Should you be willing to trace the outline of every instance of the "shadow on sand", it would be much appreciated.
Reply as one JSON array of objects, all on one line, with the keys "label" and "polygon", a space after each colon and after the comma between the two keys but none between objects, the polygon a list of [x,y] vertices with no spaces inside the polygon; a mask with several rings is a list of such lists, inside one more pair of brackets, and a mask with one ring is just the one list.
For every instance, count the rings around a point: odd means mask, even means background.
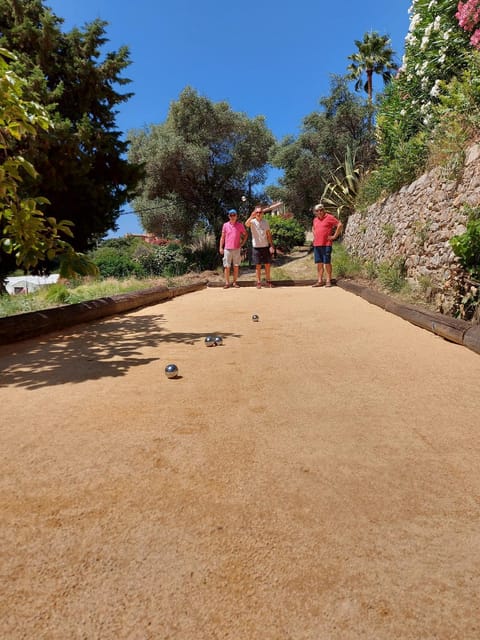
[{"label": "shadow on sand", "polygon": [[[97,322],[68,333],[58,334],[43,340],[32,340],[10,347],[7,353],[4,347],[0,352],[0,387],[19,386],[32,390],[55,385],[78,383],[88,380],[95,380],[107,377],[120,377],[125,375],[134,367],[143,366],[165,357],[165,351],[162,347],[169,344],[194,344],[205,341],[205,334],[194,332],[183,333],[166,331],[163,325],[165,320],[163,315],[137,317],[121,316],[101,322]],[[159,355],[145,356],[145,348],[158,348]],[[240,334],[231,334],[219,331],[224,338],[239,338]]]}]

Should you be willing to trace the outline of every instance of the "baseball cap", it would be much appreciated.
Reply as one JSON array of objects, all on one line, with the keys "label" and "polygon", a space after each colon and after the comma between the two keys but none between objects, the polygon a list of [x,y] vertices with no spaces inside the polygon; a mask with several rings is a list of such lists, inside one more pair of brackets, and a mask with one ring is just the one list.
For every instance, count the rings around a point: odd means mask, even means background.
[{"label": "baseball cap", "polygon": [[237,213],[238,212],[234,209],[230,209],[228,212],[229,217],[231,215],[236,215]]},{"label": "baseball cap", "polygon": [[317,203],[314,208],[315,211],[320,210],[325,208],[324,204],[321,202]]}]

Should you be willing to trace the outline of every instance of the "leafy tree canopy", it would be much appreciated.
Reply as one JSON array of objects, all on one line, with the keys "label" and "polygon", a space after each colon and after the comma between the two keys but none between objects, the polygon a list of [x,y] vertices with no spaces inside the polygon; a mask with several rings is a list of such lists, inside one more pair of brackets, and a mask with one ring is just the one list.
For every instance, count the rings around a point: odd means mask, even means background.
[{"label": "leafy tree canopy", "polygon": [[[72,247],[62,236],[72,236],[70,228],[71,222],[64,220],[58,221],[53,217],[46,217],[40,208],[49,203],[42,197],[21,197],[20,192],[23,179],[27,176],[36,177],[36,171],[32,164],[16,152],[17,143],[27,138],[34,138],[40,130],[49,130],[51,124],[46,111],[41,105],[24,99],[25,82],[9,68],[9,62],[15,59],[7,50],[0,48],[0,155],[2,162],[0,166],[0,277],[6,276],[12,264],[25,270],[35,269],[41,261],[60,258],[61,274],[67,277],[73,273],[95,273],[97,269],[85,258],[75,253]],[[0,290],[4,283],[0,280]]]},{"label": "leafy tree canopy", "polygon": [[226,102],[215,103],[187,86],[180,95],[178,101],[172,103],[166,121],[143,130],[129,132],[131,143],[129,157],[132,162],[144,164],[146,175],[141,194],[133,203],[146,231],[165,236],[172,235],[187,240],[198,224],[206,223],[218,235],[227,209],[233,207],[240,208],[242,196],[253,199],[253,189],[265,181],[269,152],[275,143],[274,135],[267,129],[263,116],[249,118],[246,114],[232,111]]},{"label": "leafy tree canopy", "polygon": [[346,77],[332,76],[331,83],[331,93],[320,100],[321,110],[313,112],[304,118],[301,132],[297,138],[289,137],[284,139],[273,152],[271,160],[273,165],[284,170],[284,175],[280,178],[278,187],[268,187],[267,191],[270,197],[283,200],[292,211],[308,225],[311,221],[311,208],[321,197],[325,187],[331,179],[332,175],[345,160],[347,153],[354,153],[357,161],[365,168],[369,167],[375,159],[374,143],[369,123],[371,107],[348,89]]},{"label": "leafy tree canopy", "polygon": [[24,195],[34,197],[40,194],[48,199],[47,214],[59,218],[67,218],[73,222],[73,246],[80,251],[86,249],[115,225],[122,206],[132,195],[140,176],[139,168],[132,165],[126,160],[127,145],[115,125],[116,107],[130,98],[132,94],[119,92],[115,89],[130,82],[120,75],[130,63],[128,47],[102,55],[102,51],[107,42],[105,21],[97,20],[80,29],[76,28],[65,34],[61,28],[63,20],[52,13],[41,0],[0,0],[0,45],[14,52],[18,56],[13,68],[27,83],[27,95],[30,99],[46,106],[54,126],[47,131],[42,131],[34,138],[23,139],[18,142],[18,151],[37,168],[38,176],[24,181],[21,190]]}]

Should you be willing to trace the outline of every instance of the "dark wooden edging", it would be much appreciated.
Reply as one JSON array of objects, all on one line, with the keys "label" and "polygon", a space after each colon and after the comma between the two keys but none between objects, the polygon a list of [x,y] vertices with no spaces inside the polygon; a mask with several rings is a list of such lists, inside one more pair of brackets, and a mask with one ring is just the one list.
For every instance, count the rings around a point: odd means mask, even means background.
[{"label": "dark wooden edging", "polygon": [[151,305],[181,295],[205,288],[207,283],[204,281],[200,283],[170,288],[163,286],[155,287],[141,291],[116,295],[50,309],[0,318],[0,344],[7,344],[61,330],[75,325],[93,321],[109,316],[118,314],[145,306]]},{"label": "dark wooden edging", "polygon": [[337,281],[338,286],[363,298],[369,302],[378,306],[387,311],[395,314],[415,325],[427,330],[447,340],[464,346],[480,354],[480,325],[474,325],[466,321],[454,318],[406,304],[399,303],[387,295],[376,291],[350,280],[341,279]]}]

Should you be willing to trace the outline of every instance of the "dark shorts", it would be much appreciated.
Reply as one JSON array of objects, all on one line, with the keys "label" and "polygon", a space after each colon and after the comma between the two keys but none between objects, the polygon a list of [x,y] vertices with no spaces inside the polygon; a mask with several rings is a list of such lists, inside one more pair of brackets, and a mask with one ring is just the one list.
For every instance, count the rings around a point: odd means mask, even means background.
[{"label": "dark shorts", "polygon": [[330,264],[331,262],[332,250],[332,246],[314,246],[314,260],[317,265],[317,263]]},{"label": "dark shorts", "polygon": [[253,265],[263,264],[267,264],[271,263],[271,256],[269,246],[257,248],[258,247],[252,247],[252,255],[251,260]]}]

